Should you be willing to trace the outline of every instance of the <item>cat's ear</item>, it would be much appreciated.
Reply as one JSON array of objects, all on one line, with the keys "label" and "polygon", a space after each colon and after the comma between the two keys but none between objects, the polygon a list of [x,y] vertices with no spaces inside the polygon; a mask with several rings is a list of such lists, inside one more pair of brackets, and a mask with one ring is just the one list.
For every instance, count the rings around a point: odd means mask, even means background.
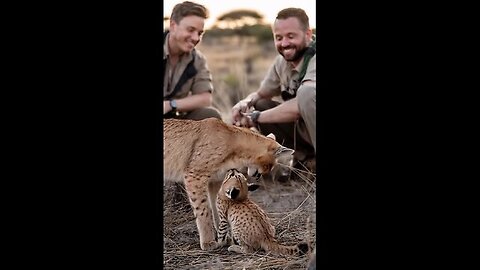
[{"label": "cat's ear", "polygon": [[276,138],[274,134],[272,133],[268,134],[266,137],[274,140],[275,142],[276,140]]},{"label": "cat's ear", "polygon": [[260,185],[253,183],[249,183],[247,184],[248,188],[248,191],[253,191],[257,190],[260,186]]},{"label": "cat's ear", "polygon": [[288,155],[293,155],[294,151],[294,150],[280,145],[278,149],[276,150],[275,155],[277,157]]},{"label": "cat's ear", "polygon": [[247,175],[251,177],[253,177],[258,181],[261,176],[261,174],[259,173],[257,168],[255,167],[248,167],[247,170]]},{"label": "cat's ear", "polygon": [[250,127],[249,129],[254,132],[260,134],[261,134],[259,130],[255,127]]}]

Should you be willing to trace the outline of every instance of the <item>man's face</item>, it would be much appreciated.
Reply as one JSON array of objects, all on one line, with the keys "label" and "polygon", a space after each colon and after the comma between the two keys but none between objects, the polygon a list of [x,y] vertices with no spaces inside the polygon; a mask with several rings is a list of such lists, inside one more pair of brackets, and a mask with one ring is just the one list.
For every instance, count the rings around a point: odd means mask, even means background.
[{"label": "man's face", "polygon": [[195,46],[200,42],[201,36],[204,31],[204,25],[205,19],[198,16],[193,15],[182,18],[178,24],[173,20],[170,23],[170,33],[173,42],[171,42],[170,46],[174,47],[178,50],[185,53],[192,51]]},{"label": "man's face", "polygon": [[276,47],[279,53],[283,56],[286,61],[295,61],[299,60],[302,55],[303,51],[307,46],[307,42],[311,39],[312,33],[310,29],[305,32],[302,28],[300,23],[298,19],[294,17],[291,17],[286,19],[277,19],[274,24],[273,29],[274,38]]}]

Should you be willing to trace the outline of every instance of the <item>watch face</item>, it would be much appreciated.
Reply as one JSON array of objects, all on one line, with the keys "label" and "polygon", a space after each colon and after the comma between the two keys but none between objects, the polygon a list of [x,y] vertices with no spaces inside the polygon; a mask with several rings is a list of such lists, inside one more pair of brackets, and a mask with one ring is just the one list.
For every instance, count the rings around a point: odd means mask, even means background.
[{"label": "watch face", "polygon": [[251,118],[254,123],[257,123],[259,115],[260,115],[260,111],[255,111],[251,114]]},{"label": "watch face", "polygon": [[172,109],[176,109],[177,107],[176,101],[174,100],[170,100],[170,107],[171,105]]}]

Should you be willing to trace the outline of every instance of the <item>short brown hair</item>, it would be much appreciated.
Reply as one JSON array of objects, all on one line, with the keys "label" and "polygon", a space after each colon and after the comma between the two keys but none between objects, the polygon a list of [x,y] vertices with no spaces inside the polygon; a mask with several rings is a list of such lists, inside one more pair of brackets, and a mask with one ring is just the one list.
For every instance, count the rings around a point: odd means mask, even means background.
[{"label": "short brown hair", "polygon": [[174,21],[178,24],[184,17],[192,15],[198,16],[207,19],[209,15],[209,13],[207,9],[202,5],[188,1],[185,1],[185,2],[175,5],[172,12],[170,20]]},{"label": "short brown hair", "polygon": [[307,15],[303,9],[297,8],[288,8],[281,10],[277,15],[276,19],[286,19],[291,17],[295,17],[299,20],[302,25],[304,31],[305,31],[309,29],[309,19]]}]

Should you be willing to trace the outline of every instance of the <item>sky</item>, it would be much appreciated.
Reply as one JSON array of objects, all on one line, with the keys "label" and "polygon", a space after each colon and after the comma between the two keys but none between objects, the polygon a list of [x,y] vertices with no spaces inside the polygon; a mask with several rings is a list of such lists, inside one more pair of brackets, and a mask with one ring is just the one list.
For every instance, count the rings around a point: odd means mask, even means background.
[{"label": "sky", "polygon": [[[236,9],[249,9],[254,10],[263,15],[267,23],[273,23],[276,16],[279,11],[285,8],[292,7],[304,9],[309,18],[310,28],[316,28],[316,23],[315,0],[239,0],[189,0],[203,5],[210,11],[210,17],[206,20],[205,27],[206,29],[210,28],[219,16]],[[186,0],[164,0],[164,17],[169,17],[174,6],[178,3],[185,1]]]}]

